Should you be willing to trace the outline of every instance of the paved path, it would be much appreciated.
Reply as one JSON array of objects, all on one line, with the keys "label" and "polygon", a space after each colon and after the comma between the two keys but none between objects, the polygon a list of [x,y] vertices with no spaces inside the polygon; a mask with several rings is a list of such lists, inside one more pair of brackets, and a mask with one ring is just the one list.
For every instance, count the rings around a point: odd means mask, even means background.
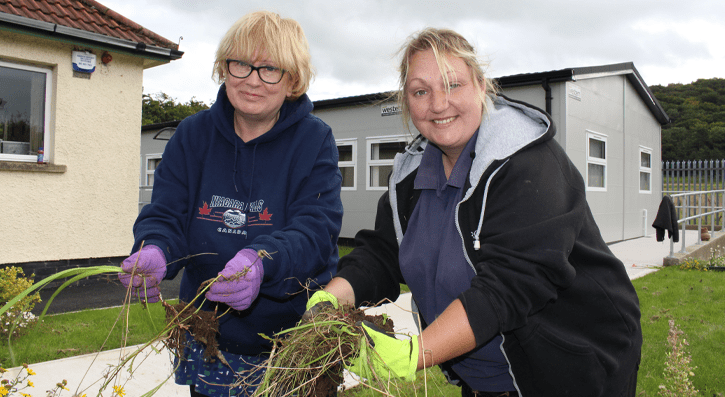
[{"label": "paved path", "polygon": [[[134,346],[127,348],[30,365],[37,375],[32,377],[35,387],[30,393],[34,396],[44,396],[44,391],[49,389],[62,379],[67,379],[71,393],[81,384],[89,396],[93,396],[100,386],[93,383],[102,377],[103,372],[119,363],[121,357],[136,351],[138,347]],[[125,371],[122,375],[122,385],[128,397],[138,397],[159,385],[164,383],[155,395],[159,397],[188,396],[188,388],[175,385],[172,379],[165,382],[171,371],[169,353],[163,350],[157,351],[148,348],[139,355],[145,360],[135,365],[137,369],[131,378]],[[633,279],[657,270],[662,264],[664,257],[669,255],[670,248],[669,241],[657,242],[654,235],[626,241],[610,245],[610,249],[623,262],[628,274]],[[417,334],[417,328],[410,312],[410,294],[404,294],[394,303],[390,303],[375,309],[374,313],[385,313],[393,319],[398,333]],[[687,241],[693,243],[697,241],[696,232],[688,232]],[[20,368],[14,368],[3,377],[6,379],[15,375]],[[54,304],[61,305],[61,293]],[[77,290],[72,293],[82,294],[82,290]],[[676,244],[675,251],[680,248]]]},{"label": "paved path", "polygon": [[[645,275],[655,271],[664,264],[662,259],[670,255],[670,239],[658,243],[654,234],[649,236],[638,238],[612,244],[609,247],[612,251],[623,263],[631,280]],[[696,244],[699,232],[692,230],[687,230],[685,238],[688,246]],[[674,253],[681,251],[681,243],[674,243]],[[716,234],[719,236],[721,231]]]}]

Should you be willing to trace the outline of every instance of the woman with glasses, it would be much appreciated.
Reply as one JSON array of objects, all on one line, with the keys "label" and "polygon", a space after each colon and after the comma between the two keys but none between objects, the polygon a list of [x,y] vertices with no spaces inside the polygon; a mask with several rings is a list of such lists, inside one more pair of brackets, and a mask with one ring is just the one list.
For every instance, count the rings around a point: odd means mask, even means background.
[{"label": "woman with glasses", "polygon": [[[123,262],[122,282],[149,303],[159,299],[158,281],[174,277],[184,267],[179,299],[220,315],[218,342],[224,360],[207,354],[206,341],[189,334],[184,350],[176,352],[176,383],[191,386],[191,396],[251,395],[262,374],[254,371],[272,346],[259,334],[270,335],[296,324],[305,310],[306,286],[314,289],[329,282],[338,262],[337,242],[343,211],[340,197],[341,177],[338,167],[338,153],[330,127],[310,113],[313,107],[306,93],[313,74],[306,37],[297,22],[269,12],[254,12],[243,17],[228,30],[217,49],[213,76],[221,85],[214,106],[182,121],[168,144],[155,174],[152,201],[140,213],[134,227],[135,243],[130,257]],[[194,301],[202,283],[218,277],[211,287]]]}]

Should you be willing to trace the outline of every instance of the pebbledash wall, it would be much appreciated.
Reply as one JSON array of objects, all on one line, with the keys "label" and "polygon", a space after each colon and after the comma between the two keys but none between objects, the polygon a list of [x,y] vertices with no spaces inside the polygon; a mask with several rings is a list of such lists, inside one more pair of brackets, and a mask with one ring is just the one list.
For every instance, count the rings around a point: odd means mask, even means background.
[{"label": "pebbledash wall", "polygon": [[132,242],[132,226],[138,211],[136,204],[140,144],[137,129],[141,122],[142,76],[146,60],[142,57],[111,51],[113,61],[106,66],[100,61],[104,49],[90,48],[97,56],[96,70],[87,78],[74,77],[71,54],[76,45],[0,29],[0,61],[49,69],[51,89],[50,102],[49,139],[45,143],[45,164],[5,161],[0,161],[0,201],[4,209],[0,218],[0,266],[13,264],[23,267],[26,274],[35,273],[37,280],[65,268],[109,263],[129,253]]}]

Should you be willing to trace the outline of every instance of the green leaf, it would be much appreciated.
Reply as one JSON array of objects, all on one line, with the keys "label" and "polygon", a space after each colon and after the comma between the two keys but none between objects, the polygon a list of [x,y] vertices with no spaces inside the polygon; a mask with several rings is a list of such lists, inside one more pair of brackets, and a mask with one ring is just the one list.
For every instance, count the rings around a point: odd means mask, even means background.
[{"label": "green leaf", "polygon": [[[81,274],[85,276],[106,273],[118,273],[123,271],[119,266],[111,266],[105,265],[103,266],[88,267],[69,269],[65,270],[50,276],[34,284],[30,287],[22,292],[12,299],[7,302],[0,310],[0,316],[4,313],[27,295],[53,281]],[[59,289],[65,288],[67,283],[62,285]]]}]

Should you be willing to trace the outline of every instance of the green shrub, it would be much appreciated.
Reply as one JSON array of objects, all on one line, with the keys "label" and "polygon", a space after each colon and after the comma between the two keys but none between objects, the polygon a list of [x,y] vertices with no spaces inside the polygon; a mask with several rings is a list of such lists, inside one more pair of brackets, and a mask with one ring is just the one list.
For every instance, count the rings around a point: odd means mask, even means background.
[{"label": "green shrub", "polygon": [[[41,301],[39,293],[28,295],[17,303],[8,311],[0,315],[0,336],[7,337],[12,332],[15,337],[35,321],[35,317],[31,312],[37,302]],[[30,277],[26,277],[22,269],[14,266],[0,268],[0,307],[5,305],[9,301],[22,292],[33,285],[32,274]]]}]

